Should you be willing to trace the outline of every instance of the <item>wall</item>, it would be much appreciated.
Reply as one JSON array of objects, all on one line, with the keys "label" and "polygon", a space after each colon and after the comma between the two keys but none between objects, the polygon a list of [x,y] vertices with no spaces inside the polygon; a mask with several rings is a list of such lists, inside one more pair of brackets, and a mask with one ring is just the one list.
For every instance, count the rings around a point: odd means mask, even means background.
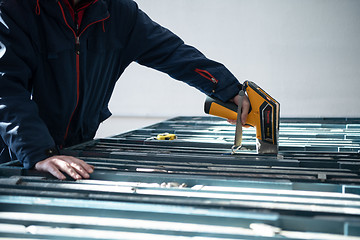
[{"label": "wall", "polygon": [[[136,0],[140,7],[154,20],[181,36],[185,42],[198,48],[207,56],[226,65],[241,82],[248,79],[257,83],[281,103],[281,117],[360,117],[360,1],[356,0],[193,0]],[[110,108],[115,116],[146,116],[168,117],[180,115],[203,115],[204,95],[182,83],[171,79],[166,75],[133,63],[126,71],[118,83]]]}]

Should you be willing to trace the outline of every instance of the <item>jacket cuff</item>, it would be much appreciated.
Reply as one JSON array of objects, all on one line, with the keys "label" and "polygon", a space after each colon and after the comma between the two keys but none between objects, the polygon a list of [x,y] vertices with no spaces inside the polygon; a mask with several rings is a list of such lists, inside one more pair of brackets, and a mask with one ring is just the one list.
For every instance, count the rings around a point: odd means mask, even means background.
[{"label": "jacket cuff", "polygon": [[238,82],[233,82],[233,83],[221,89],[217,89],[212,92],[211,96],[213,96],[218,99],[224,102],[226,102],[235,97],[239,92],[242,88],[242,84],[241,84]]},{"label": "jacket cuff", "polygon": [[25,169],[30,169],[34,167],[36,163],[44,160],[50,157],[61,154],[60,153],[59,148],[55,146],[49,148],[40,150],[40,151],[29,154],[25,157],[23,161],[23,165]]}]

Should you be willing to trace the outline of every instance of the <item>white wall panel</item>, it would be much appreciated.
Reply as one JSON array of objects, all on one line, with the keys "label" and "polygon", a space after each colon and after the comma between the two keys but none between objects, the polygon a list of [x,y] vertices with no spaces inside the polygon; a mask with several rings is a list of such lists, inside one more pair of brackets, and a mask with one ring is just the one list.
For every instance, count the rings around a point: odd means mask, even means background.
[{"label": "white wall panel", "polygon": [[[257,83],[281,103],[281,116],[286,117],[360,117],[360,1],[355,0],[157,0],[135,0],[139,5],[153,20],[170,29],[184,39],[186,43],[195,46],[207,56],[226,65],[241,82],[248,79]],[[163,74],[136,64],[132,64],[118,82],[110,107],[115,116],[148,116],[167,117],[179,115],[203,115],[204,95],[196,90]]]}]

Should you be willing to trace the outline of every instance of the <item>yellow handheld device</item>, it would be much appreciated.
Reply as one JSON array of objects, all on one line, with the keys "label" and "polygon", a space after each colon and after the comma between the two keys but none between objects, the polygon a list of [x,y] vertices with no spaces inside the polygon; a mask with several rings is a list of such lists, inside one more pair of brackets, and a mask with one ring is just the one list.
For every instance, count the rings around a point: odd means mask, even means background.
[{"label": "yellow handheld device", "polygon": [[[262,89],[253,82],[249,81],[245,81],[243,85],[243,90],[247,93],[251,106],[246,123],[247,126],[251,126],[256,128],[257,148],[257,152],[263,154],[277,154],[278,150],[279,119],[280,117],[280,104]],[[212,115],[222,117],[227,119],[236,120],[237,118],[237,105],[231,102],[224,102],[208,97],[205,102],[205,112]]]}]

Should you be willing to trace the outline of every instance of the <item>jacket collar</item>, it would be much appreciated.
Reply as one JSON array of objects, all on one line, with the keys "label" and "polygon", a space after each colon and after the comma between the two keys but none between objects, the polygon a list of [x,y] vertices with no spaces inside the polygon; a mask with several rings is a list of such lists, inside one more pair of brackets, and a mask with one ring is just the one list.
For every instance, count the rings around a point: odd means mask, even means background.
[{"label": "jacket collar", "polygon": [[[75,28],[75,24],[71,15],[63,0],[36,0],[36,13],[39,15],[43,14],[44,12],[49,15],[53,17],[58,21],[65,24],[65,19],[71,27]],[[82,20],[80,31],[81,31],[91,24],[105,19],[109,17],[108,5],[105,0],[94,0],[93,3],[88,6]],[[63,14],[61,9],[63,9],[64,14]]]}]

